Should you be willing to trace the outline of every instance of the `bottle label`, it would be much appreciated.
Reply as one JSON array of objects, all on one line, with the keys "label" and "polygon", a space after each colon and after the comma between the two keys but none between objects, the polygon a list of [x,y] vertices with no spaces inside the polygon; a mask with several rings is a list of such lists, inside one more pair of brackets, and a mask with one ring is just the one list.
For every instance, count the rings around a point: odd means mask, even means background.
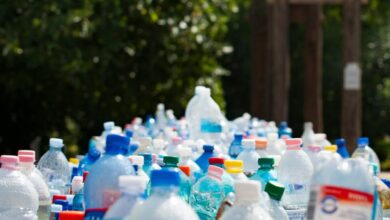
[{"label": "bottle label", "polygon": [[220,123],[220,122],[213,121],[209,119],[201,119],[200,128],[201,133],[218,133],[222,132],[222,127]]},{"label": "bottle label", "polygon": [[296,184],[288,184],[286,188],[287,192],[290,194],[299,194],[304,193],[308,191],[307,186],[308,185],[302,184],[298,184],[294,183]]},{"label": "bottle label", "polygon": [[374,199],[373,195],[368,193],[347,188],[340,187],[334,186],[327,185],[321,186],[313,187],[310,194],[310,200],[308,210],[308,219],[325,220],[333,220],[360,219],[364,220],[367,219],[371,219],[372,215],[372,207]]}]

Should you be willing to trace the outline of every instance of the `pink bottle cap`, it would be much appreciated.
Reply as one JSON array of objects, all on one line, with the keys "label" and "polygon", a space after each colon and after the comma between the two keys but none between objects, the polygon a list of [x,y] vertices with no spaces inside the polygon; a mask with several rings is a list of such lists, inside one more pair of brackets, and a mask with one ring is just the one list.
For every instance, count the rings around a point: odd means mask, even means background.
[{"label": "pink bottle cap", "polygon": [[308,147],[309,151],[314,152],[320,152],[321,151],[321,147],[316,145],[309,145]]},{"label": "pink bottle cap", "polygon": [[172,143],[176,145],[181,143],[182,139],[179,137],[177,136],[172,138]]},{"label": "pink bottle cap", "polygon": [[221,181],[222,179],[223,171],[225,171],[221,168],[213,165],[210,165],[208,168],[208,176],[212,177]]},{"label": "pink bottle cap", "polygon": [[33,150],[19,150],[18,152],[18,156],[23,155],[29,155],[33,156],[34,160],[35,163],[36,154],[35,156],[35,151]]},{"label": "pink bottle cap", "polygon": [[288,149],[293,150],[299,150],[300,148],[301,143],[302,145],[302,139],[300,138],[289,138],[291,139],[286,139],[285,142],[287,146]]},{"label": "pink bottle cap", "polygon": [[4,169],[12,170],[16,170],[18,169],[16,165],[19,161],[19,158],[17,156],[9,155],[2,155],[0,158],[1,168]]},{"label": "pink bottle cap", "polygon": [[19,156],[19,161],[23,163],[34,163],[35,161],[35,160],[34,156],[30,155],[19,155],[18,158]]}]

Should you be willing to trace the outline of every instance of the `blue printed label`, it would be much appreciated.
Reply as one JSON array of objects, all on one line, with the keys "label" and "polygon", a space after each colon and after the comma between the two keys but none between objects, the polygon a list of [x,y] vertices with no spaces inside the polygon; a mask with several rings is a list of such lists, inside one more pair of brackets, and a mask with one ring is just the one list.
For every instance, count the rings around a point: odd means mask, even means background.
[{"label": "blue printed label", "polygon": [[222,132],[222,127],[220,123],[220,122],[213,121],[209,119],[201,119],[200,130],[203,133],[218,133]]}]

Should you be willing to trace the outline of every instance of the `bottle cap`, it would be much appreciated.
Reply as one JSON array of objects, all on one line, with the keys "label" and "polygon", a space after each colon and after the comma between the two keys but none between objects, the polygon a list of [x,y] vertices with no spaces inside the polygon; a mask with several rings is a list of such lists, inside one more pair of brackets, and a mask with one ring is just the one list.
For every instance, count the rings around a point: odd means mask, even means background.
[{"label": "bottle cap", "polygon": [[241,133],[235,133],[234,135],[234,139],[242,139],[243,138],[243,134]]},{"label": "bottle cap", "polygon": [[337,145],[328,145],[330,146],[325,146],[324,149],[325,151],[336,152],[338,148],[337,149]]},{"label": "bottle cap", "polygon": [[84,212],[80,211],[63,211],[59,213],[59,220],[84,220]]},{"label": "bottle cap", "polygon": [[288,127],[288,125],[286,121],[281,121],[280,124],[280,128],[283,128],[281,129],[286,128]]},{"label": "bottle cap", "polygon": [[263,157],[258,159],[258,164],[260,167],[261,168],[272,168],[275,162],[274,158],[270,157]]},{"label": "bottle cap", "polygon": [[183,166],[179,166],[180,170],[184,173],[189,177],[190,177],[190,166],[184,165]]},{"label": "bottle cap", "polygon": [[71,187],[72,185],[72,191],[75,192],[79,192],[84,185],[83,181],[83,177],[81,176],[74,176],[72,180]]},{"label": "bottle cap", "polygon": [[214,146],[212,145],[203,145],[203,148],[204,152],[213,152],[214,150]]},{"label": "bottle cap", "polygon": [[282,184],[275,181],[270,181],[266,184],[265,188],[265,192],[267,192],[270,197],[275,200],[280,201],[283,195],[285,188]]},{"label": "bottle cap", "polygon": [[164,164],[167,166],[169,164],[177,165],[179,162],[179,158],[174,156],[165,156],[163,159]]},{"label": "bottle cap", "polygon": [[100,158],[101,154],[101,152],[95,147],[91,148],[90,148],[88,152],[88,156],[95,161],[96,160]]},{"label": "bottle cap", "polygon": [[53,204],[52,204],[50,208],[51,208],[51,212],[54,213],[58,213],[62,211],[62,206],[61,205]]},{"label": "bottle cap", "polygon": [[261,188],[260,182],[252,180],[248,180],[246,181],[237,181],[234,185],[236,196],[237,203],[238,202],[255,202],[259,201]]},{"label": "bottle cap", "polygon": [[345,139],[341,138],[340,139],[336,139],[336,141],[335,141],[337,146],[339,147],[337,148],[345,147]]},{"label": "bottle cap", "polygon": [[50,147],[57,148],[62,148],[64,146],[63,141],[62,139],[56,138],[50,138],[49,143]]},{"label": "bottle cap", "polygon": [[123,193],[124,192],[125,192],[133,194],[140,194],[146,189],[146,185],[147,185],[146,179],[141,176],[127,175],[121,175],[123,176],[119,176],[119,187]]},{"label": "bottle cap", "polygon": [[2,155],[0,158],[1,168],[9,170],[18,170],[17,163],[19,163],[19,158],[17,156],[9,155]]},{"label": "bottle cap", "polygon": [[69,162],[75,165],[78,165],[79,164],[79,160],[76,158],[69,158]]},{"label": "bottle cap", "polygon": [[256,149],[265,149],[267,146],[267,139],[263,138],[257,138],[256,137],[255,142]]},{"label": "bottle cap", "polygon": [[226,171],[229,173],[233,174],[242,173],[243,171],[243,161],[241,160],[225,160],[224,163],[225,168],[226,166]]},{"label": "bottle cap", "polygon": [[30,155],[34,157],[34,163],[36,159],[35,151],[33,150],[19,150],[18,152],[18,156],[21,155]]},{"label": "bottle cap", "polygon": [[162,170],[152,170],[151,175],[151,186],[154,187],[174,186],[179,186],[180,184],[180,177],[178,171],[165,169],[160,169]]},{"label": "bottle cap", "polygon": [[159,110],[164,110],[165,109],[165,105],[162,103],[158,103],[157,108]]},{"label": "bottle cap", "polygon": [[108,134],[106,140],[106,152],[113,152],[118,153],[126,151],[124,147],[128,147],[129,145],[130,140],[128,137],[117,134]]},{"label": "bottle cap", "polygon": [[316,133],[314,136],[314,138],[316,142],[320,142],[326,139],[326,134],[324,133]]},{"label": "bottle cap", "polygon": [[320,152],[321,151],[321,147],[317,145],[309,145],[308,147],[309,151],[314,152]]},{"label": "bottle cap", "polygon": [[107,121],[109,122],[104,122],[103,126],[104,128],[104,130],[109,131],[113,129],[115,127],[115,123],[112,121]]},{"label": "bottle cap", "polygon": [[285,142],[287,146],[288,149],[291,150],[298,150],[302,149],[300,147],[302,144],[302,139],[300,138],[288,138],[290,139],[286,139]]},{"label": "bottle cap", "polygon": [[66,195],[62,195],[56,194],[54,195],[53,195],[52,199],[52,203],[53,203],[58,200],[66,200],[66,198],[67,200]]},{"label": "bottle cap", "polygon": [[30,155],[20,155],[18,156],[19,158],[19,162],[24,163],[34,163],[35,161],[35,160],[34,156]]},{"label": "bottle cap", "polygon": [[212,157],[208,159],[209,164],[212,165],[220,165],[222,164],[223,166],[224,162],[224,158],[216,157]]},{"label": "bottle cap", "polygon": [[139,165],[137,166],[142,167],[144,164],[144,157],[142,156],[136,155],[132,155],[128,157],[129,161],[133,164],[131,165]]},{"label": "bottle cap", "polygon": [[221,168],[213,165],[209,165],[208,170],[208,176],[216,179],[220,181],[222,180],[223,171],[225,171]]},{"label": "bottle cap", "polygon": [[149,153],[142,153],[144,154],[140,154],[138,155],[143,156],[144,162],[143,164],[151,164],[153,161],[153,155]]},{"label": "bottle cap", "polygon": [[126,129],[125,131],[125,135],[130,138],[134,137],[133,136],[133,131],[129,129]]},{"label": "bottle cap", "polygon": [[358,147],[364,147],[368,145],[369,145],[369,138],[367,137],[360,137],[359,139],[358,137],[357,144],[358,142]]},{"label": "bottle cap", "polygon": [[203,86],[196,86],[195,89],[195,91],[194,91],[196,95],[200,94],[203,89],[204,91],[205,87]]},{"label": "bottle cap", "polygon": [[243,138],[242,143],[243,148],[251,149],[255,149],[255,140],[253,139],[244,139]]}]

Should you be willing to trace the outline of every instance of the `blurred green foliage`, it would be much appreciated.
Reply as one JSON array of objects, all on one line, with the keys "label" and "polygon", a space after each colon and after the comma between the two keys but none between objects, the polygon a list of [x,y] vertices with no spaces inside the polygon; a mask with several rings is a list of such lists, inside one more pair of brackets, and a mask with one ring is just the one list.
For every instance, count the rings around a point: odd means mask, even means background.
[{"label": "blurred green foliage", "polygon": [[122,0],[42,1],[26,1],[17,0],[3,2],[0,6],[0,69],[0,100],[2,104],[0,110],[0,153],[14,153],[19,148],[26,148],[33,142],[45,149],[48,137],[59,136],[64,138],[68,146],[80,145],[84,148],[89,137],[100,133],[103,121],[112,120],[122,126],[134,116],[144,116],[155,111],[156,104],[161,101],[181,115],[188,100],[193,94],[193,89],[196,84],[204,84],[212,88],[214,98],[224,108],[223,92],[220,76],[227,72],[220,64],[218,59],[231,51],[226,38],[230,16],[239,11],[235,0],[164,0],[126,1]]}]

